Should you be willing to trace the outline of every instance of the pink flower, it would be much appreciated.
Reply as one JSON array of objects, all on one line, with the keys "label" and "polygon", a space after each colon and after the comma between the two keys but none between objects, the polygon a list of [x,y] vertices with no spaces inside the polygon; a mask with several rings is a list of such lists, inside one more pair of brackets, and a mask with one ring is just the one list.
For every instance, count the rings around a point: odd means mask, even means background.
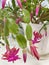
[{"label": "pink flower", "polygon": [[20,0],[16,0],[20,8],[22,8],[22,4]]},{"label": "pink flower", "polygon": [[36,11],[35,12],[36,16],[38,16],[39,10],[39,6],[40,5],[36,6]]},{"label": "pink flower", "polygon": [[34,35],[34,39],[32,41],[33,44],[38,43],[39,43],[41,38],[42,38],[42,34],[34,31],[33,33]]},{"label": "pink flower", "polygon": [[39,60],[40,57],[37,50],[35,46],[30,46],[31,54],[33,55]]},{"label": "pink flower", "polygon": [[26,50],[23,50],[23,56],[24,64],[26,62],[27,56]]},{"label": "pink flower", "polygon": [[20,16],[19,18],[16,19],[16,22],[18,25],[21,20]]},{"label": "pink flower", "polygon": [[19,47],[17,50],[14,46],[12,49],[9,49],[7,46],[6,49],[7,50],[3,55],[2,59],[4,60],[8,60],[8,62],[12,62],[11,61],[13,62],[19,59],[20,59],[18,55],[17,54],[19,51]]},{"label": "pink flower", "polygon": [[6,2],[6,0],[2,0],[2,9],[4,9]]},{"label": "pink flower", "polygon": [[24,2],[27,2],[27,0],[24,0]]},{"label": "pink flower", "polygon": [[34,38],[41,39],[42,38],[42,34],[35,31],[32,33],[34,34]]}]

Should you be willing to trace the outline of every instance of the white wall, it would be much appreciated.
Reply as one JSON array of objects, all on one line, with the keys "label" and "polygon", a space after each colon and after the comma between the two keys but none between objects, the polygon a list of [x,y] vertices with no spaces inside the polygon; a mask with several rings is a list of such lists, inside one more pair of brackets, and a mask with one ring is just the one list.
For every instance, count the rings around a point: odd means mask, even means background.
[{"label": "white wall", "polygon": [[0,8],[1,6],[1,0],[0,1]]}]

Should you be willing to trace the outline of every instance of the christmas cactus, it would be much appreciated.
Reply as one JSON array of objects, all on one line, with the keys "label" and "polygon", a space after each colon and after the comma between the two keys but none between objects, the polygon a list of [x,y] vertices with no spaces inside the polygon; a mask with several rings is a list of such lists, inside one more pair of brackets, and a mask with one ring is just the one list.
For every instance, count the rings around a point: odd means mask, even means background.
[{"label": "christmas cactus", "polygon": [[[20,47],[21,49],[22,47],[22,56],[25,63],[27,59],[27,53],[29,53],[33,56],[36,57],[37,60],[41,59],[40,58],[40,56],[37,50],[37,47],[34,45],[37,43],[39,43],[43,36],[43,35],[40,33],[43,28],[45,31],[45,36],[47,36],[47,30],[46,25],[48,25],[49,23],[49,9],[42,6],[41,3],[45,0],[11,0],[11,6],[8,2],[8,5],[6,4],[7,0],[2,0],[2,8],[0,8],[0,40],[2,38],[6,44],[2,43],[2,41],[0,41],[0,44],[5,45],[6,45],[6,51],[3,55],[2,59],[4,60],[8,60],[8,62],[12,62],[11,61],[13,62],[17,60],[17,59],[21,59],[22,58],[18,56],[17,53],[18,53],[20,49],[18,48],[17,50],[15,47],[11,49],[10,46],[10,42],[9,44],[8,37],[11,32],[11,34],[13,39],[15,40],[15,38],[17,42]],[[37,32],[36,30],[32,32],[32,28],[30,24],[30,23],[33,24],[33,23],[36,24],[43,24],[43,25],[39,31]],[[26,31],[24,32],[23,28],[21,23],[25,23],[26,25]],[[30,50],[28,49],[27,48],[27,41],[29,41]],[[32,39],[32,34],[34,37],[34,39]],[[25,33],[27,34],[24,34]]]}]

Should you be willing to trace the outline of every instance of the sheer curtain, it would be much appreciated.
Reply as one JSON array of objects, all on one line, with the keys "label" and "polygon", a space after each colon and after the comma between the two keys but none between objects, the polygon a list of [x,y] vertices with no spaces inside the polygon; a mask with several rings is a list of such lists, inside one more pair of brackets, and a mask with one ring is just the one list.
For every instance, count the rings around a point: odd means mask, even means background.
[{"label": "sheer curtain", "polygon": [[46,0],[42,2],[42,6],[49,8],[49,4],[48,0]]}]

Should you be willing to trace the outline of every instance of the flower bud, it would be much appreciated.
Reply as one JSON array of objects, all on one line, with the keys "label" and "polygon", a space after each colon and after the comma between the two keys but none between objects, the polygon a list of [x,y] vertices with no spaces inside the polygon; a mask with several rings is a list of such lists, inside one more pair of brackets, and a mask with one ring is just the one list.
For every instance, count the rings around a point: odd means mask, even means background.
[{"label": "flower bud", "polygon": [[6,2],[6,0],[2,0],[2,9],[4,9]]},{"label": "flower bud", "polygon": [[23,53],[23,58],[25,64],[27,57],[27,55],[26,50],[24,48]]},{"label": "flower bud", "polygon": [[35,14],[37,17],[39,12],[40,6],[40,5],[37,5],[36,8]]},{"label": "flower bud", "polygon": [[17,0],[17,2],[20,8],[22,8],[22,4],[20,0]]}]

